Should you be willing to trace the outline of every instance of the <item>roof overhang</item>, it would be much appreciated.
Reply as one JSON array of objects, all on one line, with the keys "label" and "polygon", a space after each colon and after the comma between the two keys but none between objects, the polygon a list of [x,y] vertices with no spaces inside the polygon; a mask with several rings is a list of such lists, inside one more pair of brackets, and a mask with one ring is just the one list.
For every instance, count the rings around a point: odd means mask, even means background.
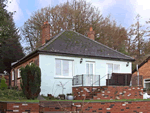
[{"label": "roof overhang", "polygon": [[54,52],[44,51],[42,50],[37,53],[42,54],[56,55],[67,56],[78,57],[76,56],[81,57],[93,58],[100,59],[104,59],[113,60],[126,61],[133,62],[136,60],[134,59],[126,59],[118,58],[108,57],[96,56],[86,55],[76,54],[64,53]]}]

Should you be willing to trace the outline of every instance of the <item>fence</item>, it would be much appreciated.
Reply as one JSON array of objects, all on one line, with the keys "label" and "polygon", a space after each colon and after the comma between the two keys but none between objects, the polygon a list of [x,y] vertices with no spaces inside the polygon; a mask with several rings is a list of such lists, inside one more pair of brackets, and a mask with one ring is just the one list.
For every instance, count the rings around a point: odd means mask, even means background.
[{"label": "fence", "polygon": [[86,74],[81,74],[83,75],[78,75],[74,76],[72,83],[73,86],[79,86],[77,85],[82,86],[100,86],[100,75]]},{"label": "fence", "polygon": [[77,75],[73,77],[72,84],[74,86],[107,86],[111,85],[122,86],[128,86],[130,85],[131,77],[133,75],[129,74],[115,73],[111,73],[113,74],[108,74],[101,77],[100,75],[87,74]]}]

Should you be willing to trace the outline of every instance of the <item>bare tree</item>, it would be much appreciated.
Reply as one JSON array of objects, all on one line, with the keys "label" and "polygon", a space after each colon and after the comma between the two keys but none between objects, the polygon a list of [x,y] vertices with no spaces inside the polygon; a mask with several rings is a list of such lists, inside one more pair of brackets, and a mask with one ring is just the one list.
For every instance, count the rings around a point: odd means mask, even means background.
[{"label": "bare tree", "polygon": [[92,26],[95,32],[95,40],[107,45],[112,48],[121,51],[123,51],[119,49],[125,47],[125,45],[127,37],[126,29],[120,26],[117,26],[117,24],[115,20],[111,20],[109,16],[104,18],[101,13],[99,9],[86,2],[85,0],[72,0],[74,1],[67,2],[63,4],[60,4],[54,7],[46,7],[39,10],[33,13],[32,14],[30,18],[25,22],[23,27],[22,28],[22,32],[23,38],[28,44],[28,50],[32,51],[34,50],[41,45],[40,39],[41,35],[41,27],[45,21],[49,21],[49,22],[51,26],[50,34],[51,32],[51,37],[59,33],[60,31],[65,30],[73,30],[80,33],[84,35],[87,35],[87,31],[89,30],[90,26]]}]

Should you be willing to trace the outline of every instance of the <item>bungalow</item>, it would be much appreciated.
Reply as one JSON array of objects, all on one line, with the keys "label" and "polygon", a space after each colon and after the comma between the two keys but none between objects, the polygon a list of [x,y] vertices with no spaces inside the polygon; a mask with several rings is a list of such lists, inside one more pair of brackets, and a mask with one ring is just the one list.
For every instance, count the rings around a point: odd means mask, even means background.
[{"label": "bungalow", "polygon": [[[40,94],[45,94],[43,95],[52,94],[56,96],[63,93],[65,94],[68,93],[72,93],[72,84],[76,85],[80,85],[81,81],[82,81],[82,85],[86,86],[97,85],[105,86],[106,84],[106,79],[109,79],[111,77],[111,73],[115,72],[116,73],[126,73],[131,74],[132,72],[132,62],[135,60],[131,57],[123,54],[104,45],[96,41],[95,40],[95,36],[94,38],[95,33],[91,27],[88,33],[88,37],[74,31],[70,31],[66,30],[61,32],[55,36],[50,38],[50,24],[46,21],[43,26],[42,36],[41,41],[42,39],[42,46],[37,49],[25,57],[21,59],[15,63],[12,64],[11,76],[12,78],[11,85],[20,87],[20,68],[21,66],[25,66],[34,62],[37,65],[41,68],[41,90]],[[109,74],[109,76],[105,75]]]}]

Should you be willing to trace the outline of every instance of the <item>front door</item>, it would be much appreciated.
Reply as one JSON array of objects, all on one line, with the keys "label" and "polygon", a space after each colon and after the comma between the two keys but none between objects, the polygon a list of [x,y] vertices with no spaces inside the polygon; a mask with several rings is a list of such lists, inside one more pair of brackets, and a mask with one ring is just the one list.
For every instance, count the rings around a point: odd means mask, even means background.
[{"label": "front door", "polygon": [[86,83],[86,86],[91,86],[95,84],[93,84],[94,82],[94,75],[95,63],[93,62],[86,62],[86,81],[85,79]]}]

